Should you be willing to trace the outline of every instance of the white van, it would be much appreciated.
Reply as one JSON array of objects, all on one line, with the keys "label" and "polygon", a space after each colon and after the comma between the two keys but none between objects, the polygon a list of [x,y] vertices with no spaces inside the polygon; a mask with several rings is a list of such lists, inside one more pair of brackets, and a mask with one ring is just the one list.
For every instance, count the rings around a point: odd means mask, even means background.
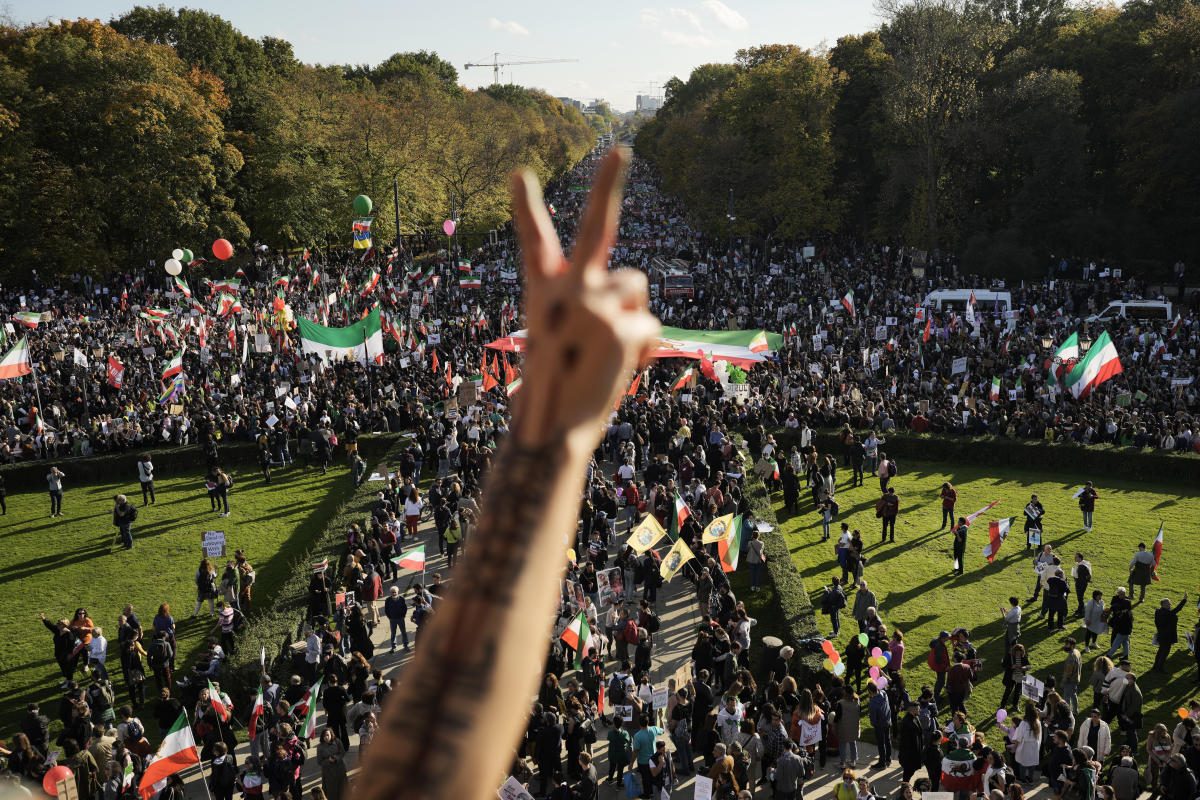
[{"label": "white van", "polygon": [[989,314],[1001,314],[1006,323],[1006,328],[1011,331],[1016,329],[1016,321],[1008,312],[1013,310],[1011,292],[980,289],[962,289],[960,290],[936,290],[926,295],[923,306],[939,311],[947,311],[952,310],[961,313],[965,312],[969,300],[973,292],[975,296],[975,309],[987,319]]},{"label": "white van", "polygon": [[1136,301],[1118,301],[1110,303],[1107,307],[1098,314],[1087,317],[1086,322],[1104,322],[1122,318],[1152,322],[1165,322],[1173,319],[1172,312],[1172,303],[1164,301],[1134,300]]}]

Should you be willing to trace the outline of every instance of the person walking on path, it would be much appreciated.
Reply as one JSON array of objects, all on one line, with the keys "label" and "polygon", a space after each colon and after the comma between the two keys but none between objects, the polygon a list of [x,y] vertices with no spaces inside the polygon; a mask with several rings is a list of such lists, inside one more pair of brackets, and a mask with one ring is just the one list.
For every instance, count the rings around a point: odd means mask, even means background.
[{"label": "person walking on path", "polygon": [[867,581],[864,579],[858,583],[859,588],[856,597],[852,613],[855,620],[858,623],[859,631],[863,633],[866,629],[866,621],[869,615],[869,610],[873,608],[878,608],[875,594],[868,589]]},{"label": "person walking on path", "polygon": [[131,550],[133,546],[133,540],[131,530],[132,523],[137,519],[138,513],[137,508],[128,502],[126,496],[122,494],[114,496],[113,524],[118,527],[121,539],[126,550]]},{"label": "person walking on path", "polygon": [[1160,608],[1155,611],[1155,619],[1156,637],[1158,648],[1153,665],[1152,671],[1166,673],[1166,662],[1172,646],[1178,641],[1178,616],[1188,599],[1186,591],[1183,597],[1177,606],[1172,608],[1169,599],[1163,598],[1160,602]]},{"label": "person walking on path", "polygon": [[892,755],[891,728],[892,724],[892,713],[890,704],[885,694],[879,691],[874,682],[868,682],[868,714],[874,732],[879,759],[871,768],[878,769],[886,769],[891,765]]},{"label": "person walking on path", "polygon": [[830,617],[832,629],[831,638],[836,638],[840,631],[840,612],[846,605],[846,598],[840,584],[840,580],[835,576],[831,578],[831,585],[825,589],[821,603],[822,612]]},{"label": "person walking on path", "polygon": [[154,476],[154,466],[151,460],[151,456],[147,453],[142,455],[139,460],[137,465],[139,481],[143,498],[143,506],[147,505],[147,498],[150,505],[155,503]]},{"label": "person walking on path", "polygon": [[894,542],[896,517],[897,517],[900,503],[894,488],[888,487],[876,505],[877,517],[882,518],[882,534],[881,543]]},{"label": "person walking on path", "polygon": [[765,543],[762,539],[759,531],[756,529],[752,532],[750,541],[747,547],[747,555],[746,559],[750,576],[751,592],[759,592],[761,585],[761,576],[766,562],[765,549]]},{"label": "person walking on path", "polygon": [[1091,481],[1087,481],[1084,486],[1078,499],[1083,518],[1083,525],[1085,532],[1091,532],[1093,524],[1093,517],[1095,502],[1098,496]]},{"label": "person walking on path", "polygon": [[1085,652],[1089,652],[1095,649],[1098,636],[1106,632],[1108,627],[1105,611],[1105,605],[1103,599],[1103,593],[1099,590],[1094,590],[1091,598],[1085,605],[1083,615],[1083,623],[1086,631],[1085,642]]},{"label": "person walking on path", "polygon": [[63,479],[67,476],[56,467],[51,467],[47,476],[48,488],[51,505],[51,509],[50,518],[62,516]]}]

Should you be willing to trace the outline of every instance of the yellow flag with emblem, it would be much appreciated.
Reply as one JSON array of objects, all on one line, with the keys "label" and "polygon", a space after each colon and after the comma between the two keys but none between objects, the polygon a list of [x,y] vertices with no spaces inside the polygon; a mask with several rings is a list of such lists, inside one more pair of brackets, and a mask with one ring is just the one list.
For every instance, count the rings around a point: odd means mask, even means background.
[{"label": "yellow flag with emblem", "polygon": [[683,539],[679,539],[665,556],[660,566],[660,574],[664,583],[669,582],[682,568],[689,561],[694,559],[694,555]]},{"label": "yellow flag with emblem", "polygon": [[627,543],[638,555],[642,555],[651,548],[667,534],[652,514],[647,514],[630,535]]},{"label": "yellow flag with emblem", "polygon": [[728,514],[723,516],[716,518],[706,526],[702,533],[702,543],[706,544],[719,542],[724,540],[729,536],[733,520],[733,514]]}]

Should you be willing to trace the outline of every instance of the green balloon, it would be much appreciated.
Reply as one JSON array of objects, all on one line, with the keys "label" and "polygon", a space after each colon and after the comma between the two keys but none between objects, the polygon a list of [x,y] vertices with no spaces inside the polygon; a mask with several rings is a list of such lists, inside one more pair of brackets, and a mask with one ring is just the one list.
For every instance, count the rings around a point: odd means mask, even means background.
[{"label": "green balloon", "polygon": [[354,198],[353,205],[356,214],[360,216],[366,216],[371,212],[373,205],[371,199],[365,195],[359,195]]},{"label": "green balloon", "polygon": [[868,644],[869,640],[866,633],[860,633],[858,637],[859,641],[864,647]]},{"label": "green balloon", "polygon": [[183,251],[183,258],[180,260],[186,265],[190,263],[194,260],[194,256],[191,250],[185,248]]}]

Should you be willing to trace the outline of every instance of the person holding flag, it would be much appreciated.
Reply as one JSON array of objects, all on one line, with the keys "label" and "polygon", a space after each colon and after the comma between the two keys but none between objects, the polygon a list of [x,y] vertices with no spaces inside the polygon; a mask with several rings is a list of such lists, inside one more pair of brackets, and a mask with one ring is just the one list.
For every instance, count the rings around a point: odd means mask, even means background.
[{"label": "person holding flag", "polygon": [[1083,517],[1083,524],[1085,532],[1090,532],[1092,528],[1095,503],[1098,496],[1091,481],[1087,481],[1084,486],[1076,494]]},{"label": "person holding flag", "polygon": [[[1145,542],[1138,543],[1138,549],[1130,563],[1129,581],[1130,585],[1140,587],[1138,603],[1144,601],[1146,590],[1154,576],[1159,560],[1154,554],[1147,550]],[[1157,551],[1161,554],[1161,546],[1162,526],[1160,525],[1159,537],[1155,542]]]}]

